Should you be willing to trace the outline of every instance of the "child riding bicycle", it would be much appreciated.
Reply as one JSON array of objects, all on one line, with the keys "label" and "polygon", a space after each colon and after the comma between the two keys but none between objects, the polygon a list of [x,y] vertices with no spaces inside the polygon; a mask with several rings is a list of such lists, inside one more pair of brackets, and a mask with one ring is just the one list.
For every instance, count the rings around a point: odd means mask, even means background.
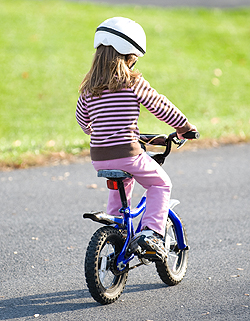
[{"label": "child riding bicycle", "polygon": [[[138,59],[146,54],[146,36],[142,27],[130,19],[119,17],[115,17],[102,22],[96,30],[94,41],[95,55],[90,69],[80,86],[80,96],[77,103],[76,118],[84,133],[91,135],[90,150],[92,164],[97,171],[101,169],[119,169],[130,173],[134,177],[123,180],[129,205],[135,180],[147,190],[147,206],[142,221],[142,231],[137,243],[145,250],[156,249],[161,254],[164,250],[162,239],[164,234],[167,219],[171,189],[172,185],[169,177],[162,167],[146,154],[139,144],[139,131],[137,123],[140,112],[140,104],[144,105],[148,110],[160,120],[175,128],[179,138],[188,131],[196,131],[196,127],[190,124],[183,113],[163,95],[158,94],[142,76],[138,71],[134,71],[133,68]],[[116,216],[120,208],[120,199],[118,190],[110,190],[107,208],[107,213]]]}]

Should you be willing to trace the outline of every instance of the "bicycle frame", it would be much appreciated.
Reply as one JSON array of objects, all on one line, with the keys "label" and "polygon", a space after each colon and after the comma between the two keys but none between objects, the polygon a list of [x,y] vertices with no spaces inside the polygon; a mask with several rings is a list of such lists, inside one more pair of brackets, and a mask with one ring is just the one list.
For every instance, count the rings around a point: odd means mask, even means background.
[{"label": "bicycle frame", "polygon": [[[146,195],[144,194],[138,204],[132,211],[128,205],[126,208],[122,207],[119,212],[124,215],[123,222],[123,226],[125,226],[127,231],[127,236],[123,247],[117,259],[117,266],[118,270],[122,271],[126,267],[127,263],[133,259],[135,255],[131,254],[129,258],[124,258],[127,253],[127,249],[135,234],[139,233],[141,229],[141,221],[146,209]],[[175,227],[176,234],[178,247],[181,251],[187,248],[187,246],[184,241],[183,231],[181,222],[172,209],[170,208],[168,214]],[[142,214],[142,216],[136,230],[134,232],[133,219],[139,215]],[[124,189],[123,182],[119,187],[120,195],[124,195],[122,189]],[[127,201],[123,199],[122,201],[125,205]],[[178,200],[175,205],[178,203],[180,202]],[[117,228],[121,228],[117,225],[116,226]]]}]

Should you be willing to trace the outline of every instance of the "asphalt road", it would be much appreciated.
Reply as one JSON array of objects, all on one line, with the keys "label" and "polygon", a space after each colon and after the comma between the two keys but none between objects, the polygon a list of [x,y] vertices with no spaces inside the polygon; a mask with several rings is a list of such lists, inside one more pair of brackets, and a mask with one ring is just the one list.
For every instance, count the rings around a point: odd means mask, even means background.
[{"label": "asphalt road", "polygon": [[[185,223],[191,248],[188,268],[186,276],[180,284],[174,287],[168,287],[163,284],[157,274],[154,265],[141,267],[130,272],[125,290],[120,299],[111,305],[101,306],[92,299],[86,286],[83,269],[86,248],[92,234],[100,225],[91,221],[82,219],[82,212],[89,210],[104,210],[107,194],[105,179],[97,178],[90,162],[62,166],[38,168],[8,172],[0,172],[0,220],[0,248],[1,252],[0,269],[0,320],[33,320],[36,316],[38,320],[143,320],[228,320],[250,320],[250,283],[249,279],[250,267],[250,223],[249,219],[250,209],[250,180],[250,144],[245,144],[204,150],[177,152],[170,155],[164,167],[170,175],[174,186],[172,197],[181,200],[178,211]],[[136,201],[143,190],[137,185],[134,196]]]}]

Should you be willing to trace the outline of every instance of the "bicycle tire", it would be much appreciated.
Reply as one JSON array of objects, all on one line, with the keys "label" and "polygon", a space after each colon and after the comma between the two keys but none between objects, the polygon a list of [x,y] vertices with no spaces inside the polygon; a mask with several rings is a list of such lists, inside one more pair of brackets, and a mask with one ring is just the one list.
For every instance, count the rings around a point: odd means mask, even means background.
[{"label": "bicycle tire", "polygon": [[[181,282],[184,277],[186,273],[188,260],[188,250],[177,251],[176,248],[177,244],[177,240],[175,228],[173,223],[169,217],[166,224],[165,243],[165,247],[167,251],[167,256],[164,261],[165,262],[160,261],[156,261],[155,263],[158,274],[163,282],[168,285],[172,286],[177,284]],[[180,218],[179,218],[182,224],[183,231],[185,244],[188,245],[187,236],[186,230],[184,225]]]},{"label": "bicycle tire", "polygon": [[128,274],[128,270],[119,275],[113,274],[110,267],[112,258],[120,252],[124,243],[124,238],[120,231],[113,227],[105,226],[100,228],[95,232],[90,241],[86,252],[85,265],[85,274],[87,285],[92,296],[96,301],[104,305],[112,303],[118,299],[122,293],[126,284]]}]

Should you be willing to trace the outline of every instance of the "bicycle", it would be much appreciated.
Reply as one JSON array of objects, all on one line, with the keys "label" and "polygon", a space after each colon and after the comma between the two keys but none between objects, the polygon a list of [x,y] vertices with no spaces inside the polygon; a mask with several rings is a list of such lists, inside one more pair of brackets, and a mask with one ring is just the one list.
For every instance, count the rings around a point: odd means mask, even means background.
[{"label": "bicycle", "polygon": [[[171,286],[178,284],[182,280],[185,275],[187,267],[189,249],[186,230],[181,218],[173,211],[174,207],[180,203],[178,200],[171,200],[165,232],[164,241],[165,245],[166,257],[162,258],[156,252],[143,250],[137,243],[138,236],[140,235],[141,223],[141,219],[135,231],[133,223],[133,219],[145,212],[146,204],[146,192],[142,197],[139,203],[133,210],[129,208],[123,183],[124,179],[133,175],[124,171],[115,169],[113,170],[98,170],[98,177],[103,177],[107,179],[107,187],[110,189],[115,189],[119,190],[122,206],[119,213],[123,215],[112,216],[102,212],[88,212],[83,214],[83,217],[105,225],[97,230],[93,235],[90,241],[86,252],[85,263],[85,275],[88,288],[93,298],[98,302],[102,304],[108,304],[112,303],[118,299],[122,293],[125,287],[129,271],[144,264],[148,265],[154,262],[159,276],[164,283]],[[182,147],[188,139],[195,139],[199,138],[199,132],[189,132],[184,135],[185,139],[179,140],[176,133],[168,135],[156,135],[140,134],[140,143],[146,152],[146,145],[157,145],[166,147],[164,153],[148,152],[151,157],[162,166],[166,157],[170,154],[172,143],[178,145],[178,148]],[[136,256],[140,262],[130,267],[130,263]]]}]

